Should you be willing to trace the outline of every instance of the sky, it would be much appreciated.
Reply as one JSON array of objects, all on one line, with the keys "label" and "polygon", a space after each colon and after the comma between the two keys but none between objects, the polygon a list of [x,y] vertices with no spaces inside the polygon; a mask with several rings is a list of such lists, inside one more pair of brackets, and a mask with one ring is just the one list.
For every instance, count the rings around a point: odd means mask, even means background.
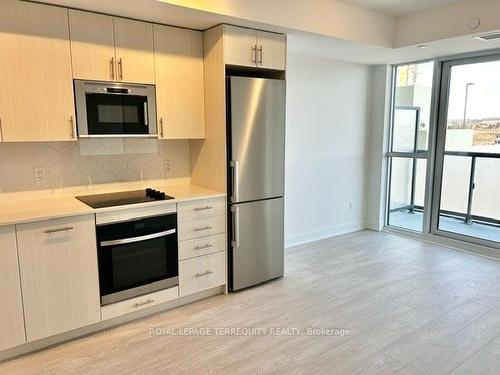
[{"label": "sky", "polygon": [[466,84],[470,82],[475,84],[469,87],[468,101],[467,106],[467,119],[478,119],[492,117],[500,117],[500,61],[492,62],[453,66],[451,74],[450,93],[448,119],[462,119],[464,114]]},{"label": "sky", "polygon": [[[467,113],[466,117],[469,119],[479,119],[493,117],[500,117],[500,61],[487,62],[463,65],[457,65],[452,67],[450,84],[450,92],[448,114],[448,119],[455,120],[463,120],[464,112],[466,84],[470,82],[475,84],[469,87],[469,92],[467,106]],[[418,71],[416,84],[429,87],[432,87],[433,72],[434,62],[418,64]]]}]

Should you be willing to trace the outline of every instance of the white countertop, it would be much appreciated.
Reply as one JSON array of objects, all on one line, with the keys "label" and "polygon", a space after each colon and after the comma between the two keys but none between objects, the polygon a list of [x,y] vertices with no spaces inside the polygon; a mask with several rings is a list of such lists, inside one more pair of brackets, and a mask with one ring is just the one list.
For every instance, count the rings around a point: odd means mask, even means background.
[{"label": "white countertop", "polygon": [[[180,202],[194,200],[219,197],[224,197],[226,194],[206,189],[193,185],[182,185],[164,186],[158,185],[153,188],[163,191],[176,199],[170,200],[156,201],[148,203],[143,203],[95,209],[90,207],[73,197],[67,196],[54,196],[48,199],[27,200],[23,200],[7,202],[0,202],[0,226],[16,224],[51,219],[62,217],[73,216],[119,210],[124,210],[136,207],[142,207],[173,204]],[[115,191],[137,190],[137,188],[130,188],[128,189],[118,189]],[[94,194],[89,192],[79,195]]]}]

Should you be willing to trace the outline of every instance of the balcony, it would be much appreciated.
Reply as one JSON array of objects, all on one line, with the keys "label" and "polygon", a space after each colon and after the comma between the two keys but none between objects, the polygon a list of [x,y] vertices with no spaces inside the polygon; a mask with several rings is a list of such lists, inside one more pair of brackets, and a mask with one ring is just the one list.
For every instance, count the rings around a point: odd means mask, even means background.
[{"label": "balcony", "polygon": [[[461,235],[500,243],[500,172],[500,154],[484,152],[445,151],[445,157],[443,169],[443,180],[440,205],[438,229],[442,231],[450,232]],[[403,178],[399,179],[404,186],[399,186],[399,199],[392,199],[389,217],[389,225],[415,231],[421,232],[423,223],[423,203],[424,195],[422,187],[425,186],[425,173],[423,166],[419,168],[416,160],[405,164],[401,163],[399,174],[407,177],[407,186]]]}]

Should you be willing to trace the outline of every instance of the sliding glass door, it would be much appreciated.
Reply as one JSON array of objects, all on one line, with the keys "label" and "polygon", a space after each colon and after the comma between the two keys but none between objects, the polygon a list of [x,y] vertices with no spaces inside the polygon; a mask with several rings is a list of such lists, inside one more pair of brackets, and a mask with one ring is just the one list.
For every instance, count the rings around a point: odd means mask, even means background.
[{"label": "sliding glass door", "polygon": [[432,215],[432,233],[493,247],[500,247],[500,55],[448,61],[444,62],[442,68],[442,78],[437,140]]}]

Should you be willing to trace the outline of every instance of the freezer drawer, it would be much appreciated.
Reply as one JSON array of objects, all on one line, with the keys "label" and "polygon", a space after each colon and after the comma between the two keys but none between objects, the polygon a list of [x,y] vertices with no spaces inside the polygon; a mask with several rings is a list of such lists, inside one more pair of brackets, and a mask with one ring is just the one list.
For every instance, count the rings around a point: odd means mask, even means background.
[{"label": "freezer drawer", "polygon": [[285,81],[280,80],[240,77],[230,77],[230,113],[231,151],[230,164],[232,175],[232,191],[231,202],[237,203],[283,196],[284,178],[285,117]]},{"label": "freezer drawer", "polygon": [[232,205],[231,210],[231,225],[233,230],[231,248],[232,281],[231,290],[237,290],[279,277],[284,275],[284,209],[283,198],[279,198]]}]

